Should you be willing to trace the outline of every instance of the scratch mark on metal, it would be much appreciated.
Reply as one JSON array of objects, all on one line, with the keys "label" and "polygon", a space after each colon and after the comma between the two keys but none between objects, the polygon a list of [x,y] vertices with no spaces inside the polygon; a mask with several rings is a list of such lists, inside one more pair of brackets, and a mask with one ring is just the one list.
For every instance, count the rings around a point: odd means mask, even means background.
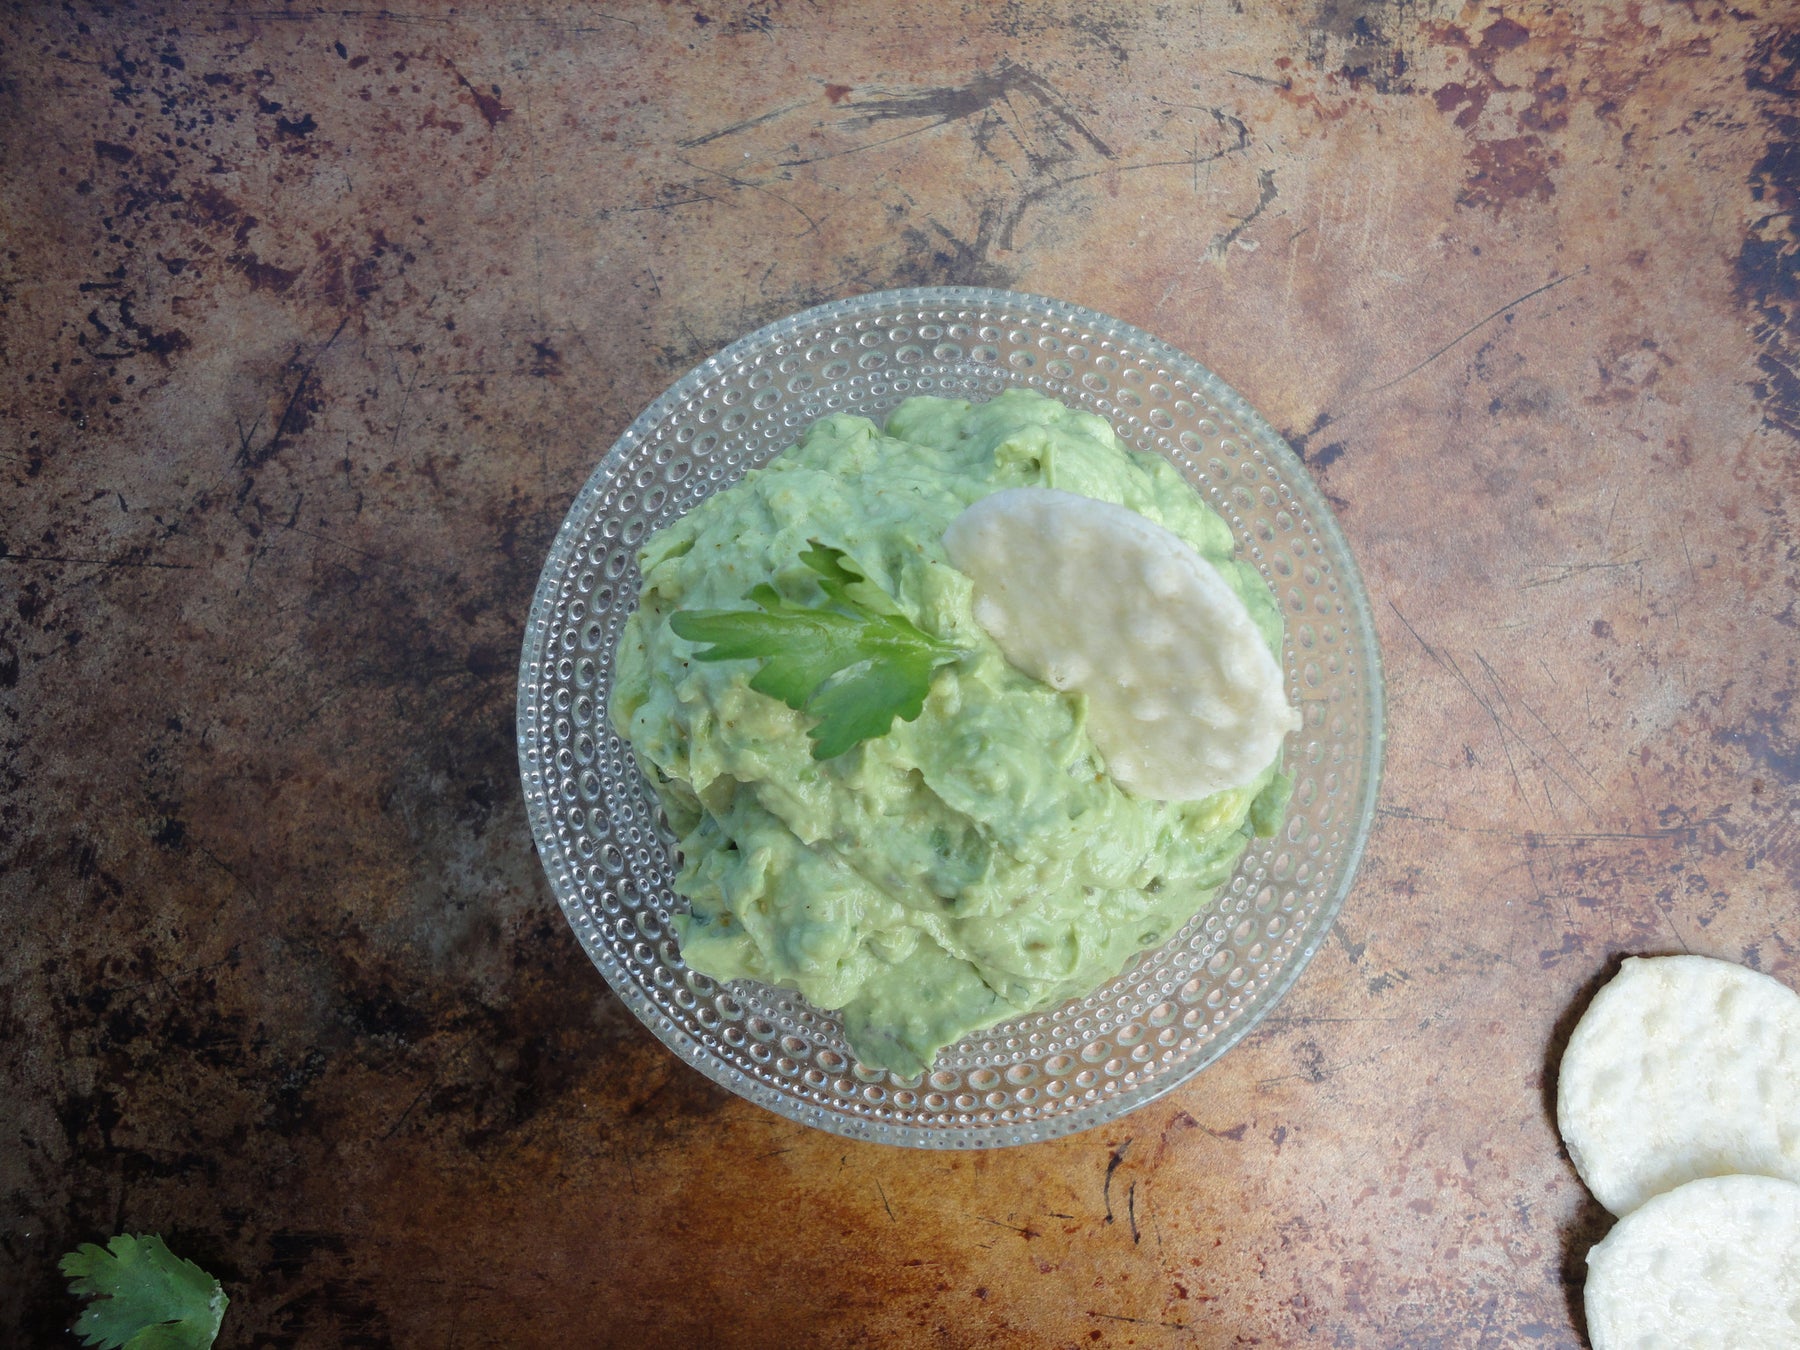
[{"label": "scratch mark on metal", "polygon": [[679,148],[690,149],[760,126],[805,106],[810,100],[799,100],[703,135],[676,142]]},{"label": "scratch mark on metal", "polygon": [[[1533,758],[1540,768],[1549,772],[1580,801],[1592,820],[1598,822],[1599,817],[1584,794],[1534,746],[1523,737],[1510,719],[1505,724],[1514,737]],[[1507,698],[1506,687],[1484,655],[1477,650],[1474,654],[1485,672],[1502,708],[1511,714],[1511,701]],[[1526,707],[1528,711],[1550,735],[1553,740],[1576,765],[1586,773],[1585,768],[1543,719]],[[1556,808],[1546,779],[1543,783],[1546,798],[1554,812]],[[1521,707],[1526,706],[1520,696]]]},{"label": "scratch mark on metal", "polygon": [[1110,1199],[1110,1188],[1114,1174],[1123,1161],[1126,1152],[1132,1142],[1132,1138],[1128,1138],[1112,1150],[1107,1164],[1103,1186],[1103,1199],[1105,1203],[1105,1212],[1104,1223],[1111,1224],[1115,1219]]},{"label": "scratch mark on metal", "polygon": [[918,135],[946,124],[941,120],[872,141],[861,142],[847,148],[796,159],[777,160],[777,166],[783,168],[794,168],[823,162],[845,156],[860,153]]},{"label": "scratch mark on metal", "polygon": [[[1513,693],[1519,704],[1544,730],[1569,759],[1582,771],[1596,787],[1604,791],[1605,785],[1569,747],[1543,717],[1524,700],[1523,696],[1515,687]],[[1489,672],[1497,687],[1502,683],[1490,667]],[[1590,807],[1590,815],[1594,814]],[[1549,668],[1545,666],[1547,674]]]},{"label": "scratch mark on metal", "polygon": [[1086,1315],[1093,1318],[1118,1321],[1142,1325],[1158,1326],[1169,1329],[1185,1330],[1188,1324],[1177,1322],[1158,1321],[1150,1319],[1110,1314],[1089,1310]]},{"label": "scratch mark on metal", "polygon": [[[1082,181],[1109,174],[1124,174],[1159,168],[1178,167],[1192,167],[1193,161],[1190,156],[1179,159],[1150,161],[1136,164],[1110,165],[1104,168],[1050,179],[1021,195],[1008,214],[1000,235],[1000,246],[1008,250],[1014,249],[1014,231],[1027,210],[1056,191]],[[1198,163],[1205,165],[1242,149],[1234,146],[1225,148],[1202,158]]]},{"label": "scratch mark on metal", "polygon": [[[1305,1071],[1281,1075],[1259,1080],[1255,1084],[1259,1090],[1287,1081],[1298,1079],[1317,1084],[1346,1070],[1380,1058],[1400,1043],[1396,1040],[1365,1055],[1328,1067],[1310,1067]],[[1421,1028],[1430,1024],[1428,1020]]]},{"label": "scratch mark on metal", "polygon": [[1692,950],[1674,921],[1668,906],[1659,896],[1653,901],[1669,930],[1685,954],[1692,955]]},{"label": "scratch mark on metal", "polygon": [[138,568],[176,570],[196,570],[195,565],[141,560],[95,558],[65,555],[23,554],[0,550],[0,562],[56,563],[90,565],[114,568]]},{"label": "scratch mark on metal", "polygon": [[977,1215],[976,1217],[982,1222],[1007,1229],[1028,1238],[1038,1236],[1038,1234],[1028,1226],[1023,1227],[985,1216]]},{"label": "scratch mark on metal", "polygon": [[1549,564],[1539,564],[1539,570],[1550,573],[1521,584],[1518,589],[1525,590],[1562,583],[1587,572],[1641,568],[1644,558],[1586,563],[1576,562]]},{"label": "scratch mark on metal", "polygon": [[[452,26],[463,20],[459,15],[428,15],[384,9],[331,9],[315,7],[307,9],[241,11],[228,8],[210,11],[211,17],[232,21],[287,21],[310,22],[320,18],[365,19],[398,24]],[[574,33],[597,33],[612,31],[598,26],[562,24],[534,15],[525,15],[526,20],[551,31]],[[635,31],[641,31],[637,21],[595,10],[581,10],[584,16],[630,27]]]},{"label": "scratch mark on metal", "polygon": [[1490,313],[1398,375],[1372,388],[1356,398],[1370,397],[1382,392],[1405,380],[1445,354],[1490,323],[1526,302],[1559,286],[1579,275],[1584,275],[1589,269],[1584,265],[1580,272],[1565,274],[1520,296]]},{"label": "scratch mark on metal", "polygon": [[1065,106],[1065,101],[1047,81],[1026,67],[1003,59],[995,72],[979,74],[966,85],[923,89],[857,101],[854,114],[842,120],[846,128],[867,128],[880,121],[921,117],[936,118],[932,125],[941,126],[973,116],[1006,99],[1014,90],[1022,92],[1105,158],[1112,159],[1116,153]]},{"label": "scratch mark on metal", "polygon": [[[643,206],[616,208],[617,214],[631,214],[649,212],[664,213],[685,205],[707,202],[718,202],[719,198],[703,192],[697,192],[696,195]],[[611,213],[601,212],[602,218]]]},{"label": "scratch mark on metal", "polygon": [[1237,219],[1237,223],[1229,230],[1216,236],[1208,246],[1208,256],[1217,259],[1224,257],[1230,245],[1238,240],[1249,226],[1260,216],[1279,194],[1272,169],[1257,170],[1259,199],[1249,214]]},{"label": "scratch mark on metal", "polygon": [[1268,77],[1228,68],[1226,73],[1245,79],[1257,84],[1284,91],[1291,90],[1292,86],[1291,78],[1278,81]]},{"label": "scratch mark on metal", "polygon": [[[1477,704],[1488,716],[1495,726],[1517,795],[1532,813],[1535,824],[1535,809],[1524,787],[1511,751],[1505,725],[1494,708],[1478,691],[1451,654],[1437,652],[1428,647],[1441,666],[1450,671]],[[1414,636],[1423,642],[1414,629]],[[1412,631],[1412,625],[1408,622],[1407,627]]]},{"label": "scratch mark on metal", "polygon": [[[1536,820],[1532,798],[1525,790],[1512,749],[1515,740],[1540,772],[1540,784],[1553,814],[1557,812],[1555,800],[1549,789],[1549,776],[1555,778],[1581,803],[1591,819],[1598,822],[1599,817],[1586,797],[1561,771],[1506,718],[1501,716],[1500,707],[1510,713],[1510,704],[1497,674],[1479,651],[1474,652],[1498,695],[1499,708],[1478,690],[1452,654],[1432,647],[1391,599],[1390,606],[1427,655],[1454,677],[1493,723],[1517,794]],[[1532,712],[1533,716],[1578,766],[1593,777],[1537,714]]]},{"label": "scratch mark on metal", "polygon": [[[307,388],[318,363],[331,349],[350,321],[351,315],[346,314],[330,336],[302,369],[291,391],[269,439],[259,452],[252,450],[246,439],[240,441],[239,463],[248,468],[260,468],[283,447],[283,437],[301,397]],[[253,435],[257,423],[253,423],[249,434]]]},{"label": "scratch mark on metal", "polygon": [[818,230],[820,224],[813,216],[795,203],[758,183],[740,179],[728,174],[707,168],[677,155],[677,161],[696,171],[722,180],[734,187],[761,192],[794,211],[807,221],[809,228],[796,237],[802,237]]}]

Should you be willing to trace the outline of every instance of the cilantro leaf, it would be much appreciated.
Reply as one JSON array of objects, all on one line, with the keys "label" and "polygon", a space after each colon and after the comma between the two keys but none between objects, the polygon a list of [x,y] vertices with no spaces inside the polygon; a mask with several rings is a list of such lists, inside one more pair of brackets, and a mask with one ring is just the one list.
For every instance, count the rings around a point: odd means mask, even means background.
[{"label": "cilantro leaf", "polygon": [[74,1330],[81,1335],[84,1345],[110,1350],[209,1350],[219,1330],[229,1300],[218,1281],[191,1262],[175,1256],[157,1235],[120,1235],[111,1238],[105,1249],[88,1242],[62,1257],[58,1267],[71,1280],[70,1293],[94,1298],[78,1317]]},{"label": "cilantro leaf", "polygon": [[756,659],[763,661],[749,687],[819,719],[810,730],[815,760],[829,759],[890,730],[895,716],[909,722],[920,716],[935,668],[960,656],[958,650],[927,635],[840,550],[811,541],[799,560],[818,576],[828,607],[802,606],[787,600],[766,583],[753,588],[746,596],[759,610],[679,611],[670,616],[670,628],[679,637],[708,646],[695,652],[696,660],[709,661]]},{"label": "cilantro leaf", "polygon": [[821,576],[820,587],[834,600],[843,605],[869,613],[905,619],[903,613],[891,598],[850,563],[843,552],[809,540],[810,547],[800,555],[801,562]]},{"label": "cilantro leaf", "polygon": [[807,711],[821,719],[809,734],[815,739],[814,758],[824,760],[844,753],[863,740],[884,736],[890,729],[895,716],[910,723],[920,715],[937,662],[930,653],[895,652],[880,660],[872,660],[864,670],[824,688],[809,701]]}]

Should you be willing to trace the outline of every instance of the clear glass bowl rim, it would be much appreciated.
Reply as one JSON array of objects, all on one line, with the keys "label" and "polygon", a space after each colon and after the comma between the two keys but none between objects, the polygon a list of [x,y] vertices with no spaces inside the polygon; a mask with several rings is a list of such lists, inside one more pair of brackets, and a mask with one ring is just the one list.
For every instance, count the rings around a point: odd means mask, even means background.
[{"label": "clear glass bowl rim", "polygon": [[921,1148],[962,1149],[1008,1146],[1075,1134],[1118,1118],[1179,1088],[1231,1049],[1283,999],[1325,939],[1354,884],[1373,824],[1383,768],[1386,733],[1385,685],[1378,640],[1363,578],[1333,512],[1304,463],[1271,425],[1237,391],[1192,356],[1121,319],[1054,297],[982,287],[934,286],[868,292],[822,303],[764,325],[695,365],[638,415],[596,465],[568,510],[549,551],[530,609],[521,651],[516,727],[521,779],[536,848],[553,893],[573,929],[571,902],[552,864],[564,848],[548,812],[533,806],[543,796],[549,771],[529,754],[545,713],[532,699],[560,584],[595,504],[619,464],[676,409],[715,376],[787,337],[854,310],[945,308],[971,311],[1021,309],[1043,318],[1095,329],[1162,362],[1222,406],[1281,467],[1283,485],[1298,499],[1331,552],[1332,568],[1341,576],[1348,621],[1365,668],[1366,713],[1362,749],[1363,775],[1335,886],[1325,896],[1305,940],[1260,990],[1255,1005],[1181,1069],[1067,1113],[1011,1125],[949,1129],[907,1124],[873,1127],[865,1120],[798,1105],[774,1089],[750,1080],[670,1024],[631,980],[614,975],[612,954],[577,928],[573,934],[617,996],[673,1053],[723,1087],[798,1123],[855,1138]]}]

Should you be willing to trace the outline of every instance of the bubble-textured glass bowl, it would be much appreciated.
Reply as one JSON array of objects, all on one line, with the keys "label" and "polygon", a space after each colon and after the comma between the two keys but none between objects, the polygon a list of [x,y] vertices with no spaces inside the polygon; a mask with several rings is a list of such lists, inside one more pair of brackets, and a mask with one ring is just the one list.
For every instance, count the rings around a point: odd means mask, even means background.
[{"label": "bubble-textured glass bowl", "polygon": [[[1239,396],[1193,359],[1121,321],[1060,301],[984,288],[926,288],[870,294],[814,308],[762,328],[698,366],[652,404],[607,453],[575,501],[551,549],[529,616],[519,679],[518,747],[529,820],[553,890],[578,939],[617,994],[669,1048],[720,1084],[795,1121],[856,1137],[919,1147],[976,1148],[1040,1140],[1090,1128],[1158,1097],[1218,1058],[1279,1000],[1323,939],[1350,886],[1373,816],[1383,739],[1382,691],[1375,633],[1358,573],[1328,507],[1295,454]],[[1277,838],[1253,841],[1230,884],[1175,936],[1087,998],[992,1027],[940,1052],[930,1072],[911,1081],[855,1063],[836,1019],[790,991],[740,979],[724,986],[685,968],[670,926],[677,847],[629,750],[606,721],[614,647],[640,587],[635,556],[646,536],[793,443],[808,424],[831,412],[859,413],[879,422],[906,396],[930,394],[981,401],[1020,385],[1106,416],[1126,444],[1168,457],[1230,524],[1242,555],[1262,571],[1285,613],[1285,677],[1305,725],[1287,741],[1293,805]]]}]

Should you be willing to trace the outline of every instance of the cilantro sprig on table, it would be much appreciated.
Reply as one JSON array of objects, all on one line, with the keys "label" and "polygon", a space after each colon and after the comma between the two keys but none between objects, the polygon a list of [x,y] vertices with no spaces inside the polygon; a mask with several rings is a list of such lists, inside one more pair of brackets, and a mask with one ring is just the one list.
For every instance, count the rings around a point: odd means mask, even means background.
[{"label": "cilantro sprig on table", "polygon": [[174,1255],[157,1235],[133,1236],[122,1234],[110,1239],[106,1248],[87,1242],[61,1258],[59,1270],[71,1279],[70,1293],[92,1297],[73,1327],[85,1345],[110,1350],[209,1350],[217,1336],[229,1300],[218,1281],[193,1263]]},{"label": "cilantro sprig on table", "polygon": [[819,720],[810,730],[814,760],[832,759],[864,740],[887,735],[896,717],[909,722],[920,716],[936,667],[959,658],[961,651],[924,633],[840,550],[812,541],[799,560],[817,575],[828,602],[822,607],[795,605],[766,583],[754,587],[746,597],[760,608],[751,610],[679,611],[670,616],[670,627],[678,637],[711,645],[694,653],[705,662],[759,658],[763,663],[749,686]]}]

